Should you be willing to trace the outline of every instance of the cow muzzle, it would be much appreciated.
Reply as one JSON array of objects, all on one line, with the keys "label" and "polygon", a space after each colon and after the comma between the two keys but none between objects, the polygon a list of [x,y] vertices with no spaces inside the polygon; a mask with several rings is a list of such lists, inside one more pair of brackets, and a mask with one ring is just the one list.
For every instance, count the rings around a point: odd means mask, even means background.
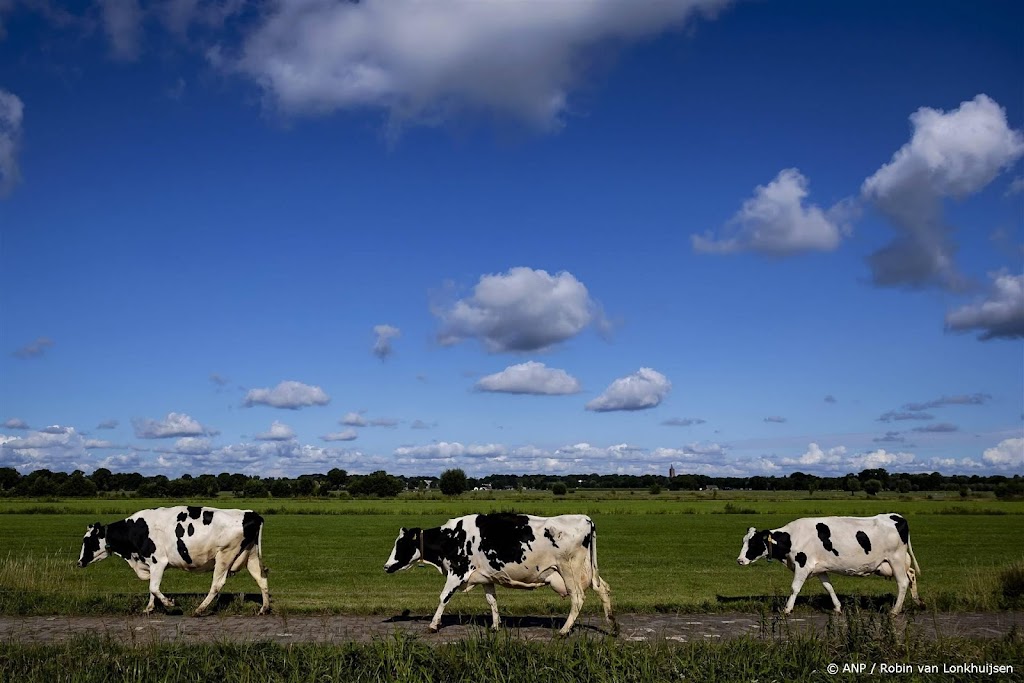
[{"label": "cow muzzle", "polygon": [[750,561],[743,557],[739,557],[741,558],[737,558],[737,562],[740,566],[744,566],[749,565]]}]

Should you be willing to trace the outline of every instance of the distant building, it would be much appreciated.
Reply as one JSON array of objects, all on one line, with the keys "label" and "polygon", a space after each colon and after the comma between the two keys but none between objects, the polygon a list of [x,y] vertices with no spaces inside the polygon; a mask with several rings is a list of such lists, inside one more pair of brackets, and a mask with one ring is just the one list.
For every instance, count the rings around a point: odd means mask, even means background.
[{"label": "distant building", "polygon": [[670,479],[675,477],[676,475],[676,469],[675,471],[674,465],[670,465],[669,471],[668,475]]}]

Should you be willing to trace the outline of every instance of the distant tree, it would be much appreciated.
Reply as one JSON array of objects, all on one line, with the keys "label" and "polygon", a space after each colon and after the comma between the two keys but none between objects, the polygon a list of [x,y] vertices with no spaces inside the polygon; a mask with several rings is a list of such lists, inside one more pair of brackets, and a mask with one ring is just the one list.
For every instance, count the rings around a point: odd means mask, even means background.
[{"label": "distant tree", "polygon": [[314,494],[316,487],[316,483],[311,477],[300,477],[295,483],[294,488],[296,495],[306,497],[311,496]]},{"label": "distant tree", "polygon": [[660,484],[654,483],[649,488],[649,493],[652,495],[657,495],[662,492],[662,488]]},{"label": "distant tree", "polygon": [[900,478],[897,482],[897,491],[902,494],[909,493],[912,489],[912,484],[910,480],[906,478]]},{"label": "distant tree", "polygon": [[101,467],[95,470],[89,477],[93,483],[97,486],[98,490],[103,491],[109,491],[113,475],[109,469]]},{"label": "distant tree", "polygon": [[552,487],[552,491],[553,495],[558,496],[564,496],[567,492],[567,485],[563,482],[556,482]]},{"label": "distant tree", "polygon": [[863,483],[863,489],[868,495],[873,496],[877,495],[883,489],[882,482],[877,479],[869,479]]},{"label": "distant tree", "polygon": [[7,490],[12,489],[18,485],[22,478],[20,474],[14,468],[4,467],[0,469],[0,490]]},{"label": "distant tree", "polygon": [[965,498],[969,497],[972,492],[971,488],[965,485],[961,485],[959,488],[959,493],[960,497]]},{"label": "distant tree", "polygon": [[242,487],[242,493],[245,498],[263,498],[267,497],[269,493],[269,489],[266,483],[259,479],[254,477],[249,479]]},{"label": "distant tree", "polygon": [[269,490],[271,495],[275,498],[286,498],[292,496],[292,487],[289,481],[282,478],[274,480],[270,485]]},{"label": "distant tree", "polygon": [[355,479],[348,485],[349,492],[355,495],[376,495],[380,497],[395,497],[406,488],[405,483],[399,478],[389,475],[383,469]]},{"label": "distant tree", "polygon": [[465,472],[461,469],[450,469],[443,472],[439,481],[439,488],[444,495],[453,496],[459,495],[467,490],[468,484]]},{"label": "distant tree", "polygon": [[855,476],[851,475],[852,476],[847,477],[844,483],[843,488],[848,491],[853,495],[862,489],[861,481]]},{"label": "distant tree", "polygon": [[331,488],[338,489],[342,487],[347,483],[348,475],[346,471],[338,468],[333,468],[328,471],[326,476]]},{"label": "distant tree", "polygon": [[76,471],[61,484],[58,490],[59,495],[66,497],[91,497],[96,495],[98,489],[95,483],[91,480],[85,477],[82,472]]}]

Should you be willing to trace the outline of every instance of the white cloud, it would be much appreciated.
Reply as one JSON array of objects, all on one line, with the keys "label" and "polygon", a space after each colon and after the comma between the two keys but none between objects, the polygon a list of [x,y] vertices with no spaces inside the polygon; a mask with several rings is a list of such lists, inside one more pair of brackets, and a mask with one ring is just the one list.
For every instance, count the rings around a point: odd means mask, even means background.
[{"label": "white cloud", "polygon": [[253,389],[248,392],[243,403],[247,408],[256,405],[265,405],[277,408],[297,410],[303,407],[318,405],[327,405],[330,401],[330,397],[318,386],[307,385],[300,382],[288,380],[280,383],[273,389],[263,388]]},{"label": "white cloud", "polygon": [[19,358],[24,359],[38,358],[45,354],[49,347],[53,346],[54,342],[50,339],[46,337],[38,337],[38,338],[15,351],[13,355]]},{"label": "white cloud", "polygon": [[979,340],[989,340],[997,338],[1012,339],[1024,337],[1024,274],[1014,276],[1004,273],[990,274],[993,280],[992,288],[988,298],[982,301],[966,305],[948,313],[946,317],[946,328],[951,331],[962,332],[973,330],[980,330]]},{"label": "white cloud", "polygon": [[377,337],[372,350],[375,355],[383,361],[392,354],[393,350],[391,340],[400,336],[400,329],[386,324],[376,325],[373,329],[374,333]]},{"label": "white cloud", "polygon": [[142,28],[143,12],[137,0],[97,0],[101,8],[104,28],[110,42],[113,58],[128,61],[136,59],[139,55],[142,36]]},{"label": "white cloud", "polygon": [[320,437],[324,442],[347,441],[352,441],[359,437],[355,429],[348,429],[340,432],[330,433]]},{"label": "white cloud", "polygon": [[278,421],[274,421],[268,431],[258,434],[255,438],[260,441],[286,441],[295,438],[295,433],[291,427]]},{"label": "white cloud", "polygon": [[116,429],[119,425],[119,421],[115,419],[109,419],[100,422],[96,428],[106,430],[112,429]]},{"label": "white cloud", "polygon": [[616,380],[599,396],[586,404],[586,409],[597,412],[642,410],[655,407],[662,402],[671,389],[671,382],[662,374],[650,368],[643,367],[634,374]]},{"label": "white cloud", "polygon": [[5,90],[0,89],[0,197],[8,196],[21,178],[20,167],[18,161],[18,154],[22,132],[22,126],[24,110],[23,104],[19,97]]},{"label": "white cloud", "polygon": [[397,418],[382,417],[380,418],[374,418],[369,421],[369,426],[376,426],[390,428],[396,427],[401,422]]},{"label": "white cloud", "polygon": [[209,440],[204,438],[190,437],[184,437],[177,440],[172,448],[168,451],[158,451],[161,452],[169,452],[181,455],[206,455],[212,452],[213,448]]},{"label": "white cloud", "polygon": [[780,416],[768,416],[762,419],[766,423],[787,423],[787,418]]},{"label": "white cloud", "polygon": [[856,455],[848,460],[848,466],[854,470],[885,468],[890,469],[895,466],[902,466],[909,465],[915,462],[915,455],[911,453],[900,452],[894,453],[887,452],[885,449],[877,449],[877,450]]},{"label": "white cloud", "polygon": [[583,77],[590,53],[607,52],[606,43],[619,45],[637,41],[680,27],[695,14],[710,15],[727,4],[726,0],[663,0],[656,2],[609,0],[598,2],[523,2],[512,0],[473,3],[462,0],[365,0],[361,2],[308,1],[275,3],[256,30],[248,35],[238,57],[224,57],[219,49],[209,53],[215,64],[253,78],[284,112],[321,114],[339,110],[381,109],[387,112],[393,129],[410,123],[434,124],[465,112],[481,112],[518,120],[540,129],[558,129],[569,106],[569,92]]},{"label": "white cloud", "polygon": [[808,446],[808,450],[798,458],[783,458],[779,463],[786,466],[807,467],[833,466],[841,464],[844,460],[847,450],[845,446],[837,446],[824,450],[816,443],[811,442]]},{"label": "white cloud", "polygon": [[459,300],[447,308],[435,307],[433,312],[440,320],[439,342],[444,345],[452,345],[466,339],[478,338],[490,352],[526,352],[543,350],[576,336],[591,323],[605,324],[598,305],[591,298],[586,287],[570,273],[563,271],[555,275],[525,267],[515,267],[506,273],[481,276],[471,297]]},{"label": "white cloud", "polygon": [[144,439],[155,439],[194,436],[214,435],[218,432],[202,425],[187,414],[171,412],[163,421],[146,418],[133,418],[132,421],[136,437]]},{"label": "white cloud", "polygon": [[985,450],[982,456],[982,460],[989,465],[1002,469],[1013,469],[1019,471],[1024,467],[1024,438],[1011,438],[1001,441],[997,446]]},{"label": "white cloud", "polygon": [[670,418],[661,422],[662,425],[667,426],[692,426],[706,423],[706,420],[699,418]]},{"label": "white cloud", "polygon": [[911,140],[898,150],[890,161],[863,182],[862,196],[873,203],[897,231],[897,239],[868,257],[875,285],[913,287],[936,286],[954,290],[963,288],[964,282],[953,261],[955,248],[950,239],[951,228],[944,219],[942,201],[948,197],[963,199],[981,190],[1024,154],[1024,136],[1008,127],[1005,111],[986,95],[981,94],[949,112],[923,107],[909,117],[914,130]]},{"label": "white cloud", "polygon": [[29,425],[23,420],[19,418],[9,418],[4,422],[2,426],[7,429],[22,430],[26,430],[30,429]]},{"label": "white cloud", "polygon": [[339,423],[348,426],[355,426],[362,427],[367,426],[367,422],[360,412],[349,412],[339,420]]},{"label": "white cloud", "polygon": [[581,389],[579,382],[564,370],[546,367],[543,363],[529,361],[524,363],[510,366],[501,372],[486,376],[479,380],[475,386],[478,391],[520,394],[551,395],[562,395],[578,393]]},{"label": "white cloud", "polygon": [[464,445],[458,442],[441,442],[419,446],[407,446],[396,448],[394,452],[395,457],[408,460],[441,460],[445,461],[460,457],[481,458],[494,458],[508,453],[504,445],[496,444],[474,444]]},{"label": "white cloud", "polygon": [[691,235],[692,246],[697,252],[727,254],[745,251],[753,251],[772,256],[783,256],[810,251],[834,251],[849,228],[845,224],[847,204],[840,204],[827,212],[815,205],[805,206],[804,201],[809,193],[807,189],[808,181],[796,168],[789,168],[781,171],[768,185],[756,187],[752,198],[746,200],[739,211],[723,228],[718,236],[709,231],[703,236]]}]

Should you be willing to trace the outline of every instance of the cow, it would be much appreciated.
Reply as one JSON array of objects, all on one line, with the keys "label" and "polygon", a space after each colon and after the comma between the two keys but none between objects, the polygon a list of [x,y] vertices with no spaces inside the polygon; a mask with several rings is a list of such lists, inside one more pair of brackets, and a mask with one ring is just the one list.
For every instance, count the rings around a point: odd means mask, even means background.
[{"label": "cow", "polygon": [[260,588],[262,595],[261,615],[269,612],[270,604],[267,578],[268,570],[263,564],[261,551],[263,518],[251,510],[226,509],[192,506],[171,507],[142,510],[123,520],[106,525],[97,522],[88,526],[77,567],[84,568],[113,554],[125,559],[140,579],[149,581],[150,600],[143,613],[152,613],[157,597],[167,609],[175,606],[159,589],[165,568],[173,567],[192,572],[213,571],[213,582],[208,595],[195,611],[195,616],[201,616],[220,592],[228,576],[246,567]]},{"label": "cow", "polygon": [[419,563],[431,565],[447,578],[439,604],[428,627],[430,632],[437,633],[445,606],[458,590],[469,591],[476,585],[482,585],[492,616],[492,628],[496,630],[500,625],[495,592],[496,585],[522,589],[533,589],[547,585],[562,597],[571,597],[571,611],[560,633],[565,636],[572,628],[583,604],[586,588],[594,588],[602,599],[605,617],[616,634],[618,629],[612,610],[609,584],[599,577],[597,559],[597,533],[593,521],[586,515],[564,515],[548,518],[511,513],[475,514],[451,519],[441,526],[427,529],[402,527],[384,568],[387,573],[393,573]]},{"label": "cow", "polygon": [[841,613],[841,604],[829,579],[828,572],[853,576],[869,576],[875,574],[897,580],[898,594],[891,613],[895,615],[901,611],[908,585],[915,603],[923,605],[918,595],[917,578],[920,570],[910,542],[908,521],[898,513],[885,513],[870,517],[834,517],[798,519],[778,529],[758,531],[753,526],[747,530],[737,561],[743,567],[762,557],[783,561],[793,572],[792,591],[784,610],[785,615],[792,612],[798,594],[807,577],[817,576],[830,596],[836,613]]}]

